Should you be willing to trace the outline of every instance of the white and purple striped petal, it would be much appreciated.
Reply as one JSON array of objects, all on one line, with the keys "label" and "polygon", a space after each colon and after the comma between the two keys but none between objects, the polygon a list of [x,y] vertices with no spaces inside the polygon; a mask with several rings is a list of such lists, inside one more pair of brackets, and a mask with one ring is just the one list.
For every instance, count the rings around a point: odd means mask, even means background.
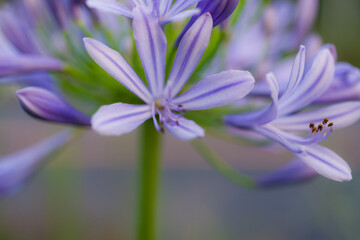
[{"label": "white and purple striped petal", "polygon": [[326,117],[330,121],[334,123],[333,129],[337,129],[346,127],[356,122],[360,119],[360,101],[351,101],[342,103],[334,104],[330,106],[321,108],[316,110],[298,113],[294,115],[287,116],[281,117],[271,123],[280,129],[290,131],[308,131],[308,127],[310,123],[321,123]]},{"label": "white and purple striped petal", "polygon": [[204,129],[197,125],[194,121],[186,119],[182,117],[183,118],[179,118],[176,124],[170,124],[166,122],[164,122],[164,127],[172,134],[180,139],[184,140],[185,141],[191,140],[197,138],[203,138],[205,134]]},{"label": "white and purple striped petal", "polygon": [[240,99],[247,95],[251,90],[254,86],[255,80],[249,72],[245,71],[234,70],[230,70],[215,74],[207,77],[199,82],[186,92],[172,100],[172,104],[181,105],[181,109],[186,110],[199,110],[222,106],[230,103]]},{"label": "white and purple striped petal", "polygon": [[95,62],[127,88],[135,94],[145,102],[150,103],[152,99],[152,95],[142,81],[131,67],[121,55],[121,54],[98,41],[93,39],[88,38],[84,38],[85,47],[89,54],[94,60]]},{"label": "white and purple striped petal", "polygon": [[174,62],[165,90],[165,95],[170,91],[172,97],[176,96],[181,89],[191,76],[193,72],[196,68],[208,44],[210,37],[212,29],[212,20],[211,15],[207,13],[198,18],[198,19],[186,33],[182,39],[179,46]]},{"label": "white and purple striped petal", "polygon": [[165,68],[167,44],[165,35],[161,28],[158,18],[152,15],[149,9],[142,6],[134,7],[133,13],[134,17],[133,26],[134,37],[137,49],[144,68],[150,89],[153,97],[158,98],[162,93],[164,85],[165,77]]},{"label": "white and purple striped petal", "polygon": [[278,104],[279,86],[274,74],[270,73],[267,76],[267,82],[271,92],[272,103],[267,107],[261,110],[247,113],[229,115],[225,118],[225,122],[230,125],[238,127],[243,127],[247,128],[251,127],[255,125],[260,125],[268,123],[274,120],[277,116],[278,108]]},{"label": "white and purple striped petal", "polygon": [[291,113],[300,109],[315,101],[316,99],[328,89],[332,81],[334,74],[335,63],[332,53],[327,49],[321,49],[318,53],[313,60],[300,83],[298,85],[296,89],[290,96],[285,98],[281,98],[279,102],[279,115],[285,115]]},{"label": "white and purple striped petal", "polygon": [[0,55],[0,77],[31,72],[42,71],[62,71],[65,65],[60,60],[50,57],[41,56],[37,55]]},{"label": "white and purple striped petal", "polygon": [[116,14],[129,18],[133,18],[132,11],[132,9],[131,9],[125,5],[115,0],[87,0],[86,3],[89,7],[98,9],[104,11]]},{"label": "white and purple striped petal", "polygon": [[68,103],[63,99],[48,90],[42,88],[36,87],[27,87],[16,92],[16,94],[22,107],[27,113],[36,118],[47,121],[69,124],[84,126],[90,126],[90,118],[76,109]]},{"label": "white and purple striped petal", "polygon": [[352,178],[351,174],[351,170],[347,163],[339,156],[331,150],[325,147],[315,144],[306,147],[306,151],[305,154],[297,154],[298,157],[319,174],[330,179],[341,182],[346,181],[350,181]]},{"label": "white and purple striped petal", "polygon": [[68,131],[64,131],[32,146],[28,148],[6,156],[0,157],[0,196],[13,193],[20,188],[21,188],[26,181],[44,164],[47,157],[65,144],[71,139],[71,135]]},{"label": "white and purple striped petal", "polygon": [[91,120],[92,126],[93,129],[103,135],[110,135],[117,136],[125,134],[131,132],[139,126],[148,119],[152,117],[151,106],[149,105],[135,105],[120,103],[116,103],[110,105],[102,106],[93,116]]}]

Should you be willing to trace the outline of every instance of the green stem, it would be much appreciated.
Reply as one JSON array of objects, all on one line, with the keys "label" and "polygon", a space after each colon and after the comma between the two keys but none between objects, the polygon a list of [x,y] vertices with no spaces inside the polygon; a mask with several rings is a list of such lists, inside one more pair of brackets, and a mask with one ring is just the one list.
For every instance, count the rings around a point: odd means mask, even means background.
[{"label": "green stem", "polygon": [[209,148],[203,140],[194,140],[193,139],[192,144],[194,147],[205,160],[216,170],[222,175],[229,180],[235,184],[242,187],[249,188],[253,188],[255,187],[255,183],[254,179],[248,176],[242,174],[238,172],[221,159],[213,150]]},{"label": "green stem", "polygon": [[157,221],[156,216],[157,194],[158,190],[158,179],[160,162],[161,152],[161,137],[160,133],[156,131],[154,126],[151,120],[149,120],[143,124],[142,130],[140,150],[139,161],[138,206],[137,233],[137,240],[152,240],[156,239],[156,225]]}]

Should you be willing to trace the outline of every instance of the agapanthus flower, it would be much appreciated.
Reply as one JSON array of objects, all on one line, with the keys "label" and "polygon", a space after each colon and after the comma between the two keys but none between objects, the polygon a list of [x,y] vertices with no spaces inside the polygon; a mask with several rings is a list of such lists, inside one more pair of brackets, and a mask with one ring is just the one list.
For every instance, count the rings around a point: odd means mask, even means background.
[{"label": "agapanthus flower", "polygon": [[190,7],[198,3],[200,0],[142,0],[128,0],[126,5],[115,0],[87,0],[87,4],[88,6],[116,14],[132,19],[134,18],[133,9],[137,6],[144,6],[149,8],[156,15],[159,20],[161,24],[165,24],[169,22],[181,20],[193,15],[199,13],[199,9],[187,9]]},{"label": "agapanthus flower", "polygon": [[[279,98],[279,86],[276,77],[271,73],[267,75],[267,81],[271,90],[272,103],[267,108],[257,111],[248,113],[231,115],[225,118],[225,122],[230,126],[242,129],[253,131],[279,143],[285,147],[310,167],[320,174],[331,179],[338,181],[347,181],[351,179],[351,170],[345,161],[339,156],[328,148],[316,144],[323,141],[329,137],[334,127],[341,128],[349,125],[357,121],[360,116],[360,102],[355,101],[336,104],[309,111],[301,111],[312,103],[328,89],[334,76],[335,60],[329,49],[323,48],[315,55],[310,63],[305,65],[305,47],[301,46],[294,62],[289,80],[285,86],[285,90]],[[308,135],[304,137],[294,134],[308,131]]]},{"label": "agapanthus flower", "polygon": [[254,80],[249,72],[232,70],[209,76],[199,82],[187,91],[177,96],[195,69],[209,41],[213,24],[211,14],[203,14],[187,32],[181,42],[166,84],[165,79],[166,51],[167,45],[165,36],[157,18],[152,15],[151,10],[142,6],[134,8],[133,14],[134,18],[133,29],[136,46],[144,68],[148,82],[149,90],[134,71],[120,54],[95,40],[87,38],[84,40],[86,49],[92,58],[111,75],[147,104],[137,105],[118,103],[101,107],[92,117],[92,127],[101,134],[110,135],[120,135],[132,131],[148,119],[152,118],[157,131],[163,131],[163,127],[180,139],[187,140],[204,136],[204,130],[194,122],[183,117],[183,112],[191,110],[201,110],[221,106],[242,98],[253,88]]}]

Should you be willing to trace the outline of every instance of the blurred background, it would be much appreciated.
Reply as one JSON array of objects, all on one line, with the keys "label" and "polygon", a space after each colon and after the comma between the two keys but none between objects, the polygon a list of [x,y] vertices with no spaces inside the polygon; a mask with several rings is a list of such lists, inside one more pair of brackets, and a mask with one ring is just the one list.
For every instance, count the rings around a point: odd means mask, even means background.
[{"label": "blurred background", "polygon": [[[244,190],[227,181],[208,166],[188,143],[182,142],[167,134],[164,143],[163,171],[159,204],[160,223],[161,227],[159,234],[162,239],[180,240],[185,239],[256,239],[360,239],[360,229],[357,225],[360,221],[360,150],[359,145],[360,123],[344,130],[338,130],[324,143],[348,161],[353,170],[353,180],[348,183],[337,183],[321,177],[299,185],[269,190]],[[25,188],[15,194],[0,200],[0,239],[28,240],[49,239],[54,240],[91,239],[133,239],[134,233],[136,198],[136,179],[137,133],[116,138],[102,137],[90,132],[79,138],[51,160],[50,164],[40,171]],[[360,68],[360,0],[322,0],[320,10],[315,29],[323,38],[325,42],[334,43],[337,47],[340,61],[347,61]],[[27,116],[18,105],[14,94],[9,94],[17,89],[12,87],[0,87],[0,154],[6,154],[18,150],[59,131],[61,127],[37,121]],[[273,169],[291,159],[291,154],[265,149],[243,147],[212,139],[207,139],[217,152],[232,165],[241,171],[249,173]]]}]

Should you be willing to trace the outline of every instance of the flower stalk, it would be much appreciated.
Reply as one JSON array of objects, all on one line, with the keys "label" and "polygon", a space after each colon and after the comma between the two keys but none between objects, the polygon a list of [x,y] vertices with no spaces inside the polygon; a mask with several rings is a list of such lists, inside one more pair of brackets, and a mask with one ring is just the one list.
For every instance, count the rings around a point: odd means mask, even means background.
[{"label": "flower stalk", "polygon": [[159,168],[160,168],[162,137],[160,133],[156,131],[151,120],[147,120],[143,125],[140,140],[139,162],[138,169],[139,169],[138,176],[138,202],[137,235],[137,240],[152,240],[156,239],[156,228],[157,223],[156,212],[159,175]]}]

